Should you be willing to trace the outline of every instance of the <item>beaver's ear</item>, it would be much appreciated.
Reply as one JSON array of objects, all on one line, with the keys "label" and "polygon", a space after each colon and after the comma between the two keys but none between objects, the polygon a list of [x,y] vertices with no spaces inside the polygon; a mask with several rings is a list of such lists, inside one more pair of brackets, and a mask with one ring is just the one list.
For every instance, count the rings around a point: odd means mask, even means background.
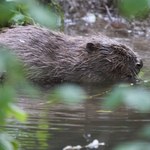
[{"label": "beaver's ear", "polygon": [[98,50],[100,46],[99,44],[91,43],[87,43],[86,45],[86,49],[88,53],[92,53],[94,51]]}]

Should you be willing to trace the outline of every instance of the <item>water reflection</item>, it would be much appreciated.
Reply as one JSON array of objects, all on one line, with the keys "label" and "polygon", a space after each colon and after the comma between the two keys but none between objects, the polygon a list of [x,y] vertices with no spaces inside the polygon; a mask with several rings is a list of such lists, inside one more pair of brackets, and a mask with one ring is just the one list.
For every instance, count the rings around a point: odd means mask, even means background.
[{"label": "water reflection", "polygon": [[[21,96],[21,97],[18,103],[19,106],[27,111],[29,115],[28,121],[24,124],[22,124],[10,121],[11,123],[7,126],[7,130],[14,136],[18,139],[21,144],[22,149],[27,150],[61,150],[68,145],[72,145],[74,146],[79,145],[83,146],[88,144],[96,139],[100,142],[104,142],[105,146],[101,146],[97,149],[106,150],[111,150],[113,146],[114,146],[120,142],[123,142],[137,138],[137,130],[145,123],[150,123],[149,114],[140,114],[127,108],[121,107],[114,111],[104,109],[101,105],[103,99],[99,96],[96,97],[94,96],[98,91],[96,87],[95,92],[92,86],[93,91],[88,88],[90,92],[91,97],[83,103],[72,105],[74,106],[65,105],[61,103],[57,104],[50,104],[48,101],[44,100],[45,95],[39,98],[32,99],[26,96]],[[109,90],[103,89],[98,89],[102,92]]]}]

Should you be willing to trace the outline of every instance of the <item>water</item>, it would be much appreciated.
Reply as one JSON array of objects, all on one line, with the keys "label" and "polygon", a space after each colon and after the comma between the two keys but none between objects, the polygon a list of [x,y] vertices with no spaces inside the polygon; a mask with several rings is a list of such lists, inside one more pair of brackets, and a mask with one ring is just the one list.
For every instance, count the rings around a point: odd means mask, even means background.
[{"label": "water", "polygon": [[84,87],[91,97],[80,104],[68,105],[61,103],[51,104],[49,101],[45,100],[46,93],[39,97],[33,99],[27,96],[21,95],[20,100],[19,98],[18,106],[23,109],[27,112],[29,116],[27,122],[22,124],[15,121],[10,121],[6,128],[9,133],[19,141],[23,150],[61,150],[65,147],[69,145],[75,146],[79,145],[84,146],[90,143],[96,139],[101,143],[102,141],[105,145],[99,147],[96,149],[107,150],[112,150],[112,146],[113,147],[121,142],[130,141],[138,138],[137,133],[140,128],[146,123],[150,123],[149,114],[141,114],[136,111],[126,107],[122,106],[115,111],[107,110],[101,105],[103,101],[102,95],[103,96],[106,94],[110,88],[90,87],[86,88]]}]

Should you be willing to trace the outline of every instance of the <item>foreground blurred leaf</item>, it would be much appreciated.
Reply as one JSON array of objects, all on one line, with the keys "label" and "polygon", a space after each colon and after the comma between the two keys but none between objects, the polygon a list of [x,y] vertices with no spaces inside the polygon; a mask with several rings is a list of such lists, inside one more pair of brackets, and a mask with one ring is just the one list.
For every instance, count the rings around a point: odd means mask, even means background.
[{"label": "foreground blurred leaf", "polygon": [[117,86],[119,87],[115,87],[113,91],[107,96],[104,102],[104,106],[106,106],[112,109],[114,109],[118,107],[119,105],[123,103],[132,108],[140,111],[141,112],[150,112],[150,95],[149,91],[146,90],[142,88],[137,87],[121,86]]},{"label": "foreground blurred leaf", "polygon": [[136,142],[121,144],[123,145],[118,146],[112,150],[150,150],[150,143],[146,142],[136,141]]},{"label": "foreground blurred leaf", "polygon": [[143,137],[150,138],[150,124],[149,124],[145,126],[138,132],[138,136],[139,135]]},{"label": "foreground blurred leaf", "polygon": [[132,108],[136,109],[142,112],[150,112],[150,92],[142,88],[129,88],[128,90],[124,91],[124,97],[123,99],[124,103]]},{"label": "foreground blurred leaf", "polygon": [[[38,23],[51,28],[56,28],[61,26],[61,19],[63,19],[62,11],[59,9],[57,9],[59,6],[59,5],[53,2],[50,2],[51,6],[53,6],[54,7],[45,6],[47,5],[43,6],[41,3],[39,6],[39,1],[33,0],[3,0],[3,2],[0,2],[0,25],[1,27],[15,25],[22,25]],[[56,7],[54,6],[58,6],[54,9],[52,9]],[[55,12],[54,10],[55,10],[57,11]],[[56,13],[57,12],[59,13]]]},{"label": "foreground blurred leaf", "polygon": [[16,94],[14,89],[10,86],[0,86],[0,125],[4,125],[6,122],[6,117],[7,119],[9,112],[10,114],[9,109],[9,103],[12,103],[14,101]]},{"label": "foreground blurred leaf", "polygon": [[50,27],[54,29],[55,28],[59,25],[59,20],[60,20],[59,16],[58,16],[54,13],[48,9],[49,8],[41,5],[36,5],[35,1],[31,1],[27,3],[29,7],[29,13],[34,20],[39,23],[45,26]]},{"label": "foreground blurred leaf", "polygon": [[7,73],[8,79],[10,75],[12,77],[10,78],[16,81],[21,81],[23,77],[24,72],[23,70],[22,63],[18,60],[16,56],[9,51],[8,49],[0,47],[0,72],[6,72],[7,70]]},{"label": "foreground blurred leaf", "polygon": [[5,133],[0,133],[0,150],[18,150],[18,144],[12,137]]},{"label": "foreground blurred leaf", "polygon": [[50,97],[50,99],[52,99],[63,102],[67,104],[71,104],[83,102],[83,101],[86,97],[85,91],[79,86],[75,85],[67,84],[63,84],[65,85],[61,85],[61,86],[56,88],[54,91],[54,92]]},{"label": "foreground blurred leaf", "polygon": [[13,15],[14,13],[10,10],[14,9],[15,5],[13,3],[9,2],[1,2],[0,5],[0,26],[6,26],[8,22],[8,21]]},{"label": "foreground blurred leaf", "polygon": [[21,14],[22,13],[18,13],[16,14],[12,17],[10,21],[12,24],[19,25],[23,25],[24,24],[26,19],[25,15]]},{"label": "foreground blurred leaf", "polygon": [[128,17],[130,18],[141,17],[139,18],[147,16],[150,11],[150,0],[119,0],[118,3],[120,11],[123,15]]},{"label": "foreground blurred leaf", "polygon": [[5,107],[5,103],[6,105],[10,102],[13,101],[15,96],[16,96],[15,91],[11,86],[5,86],[1,87],[0,85],[0,107],[3,107],[1,108]]},{"label": "foreground blurred leaf", "polygon": [[[27,81],[24,78],[24,73],[22,67],[22,66],[15,56],[10,53],[7,49],[3,48],[1,48],[0,51],[0,72],[4,72],[6,73],[5,75],[6,77],[4,82],[3,85],[0,85],[0,124],[4,125],[6,122],[7,117],[12,116],[18,120],[21,121],[25,121],[27,116],[26,115],[24,111],[23,111],[13,104],[16,100],[17,91],[16,90],[19,85],[22,85],[20,89],[25,89],[30,87],[31,86],[26,87],[25,85],[27,85]],[[26,92],[27,94],[27,89]]]},{"label": "foreground blurred leaf", "polygon": [[33,98],[37,98],[40,94],[41,96],[41,93],[39,89],[39,87],[35,86],[28,81],[24,79],[23,78],[22,82],[18,83],[17,87],[16,85],[16,90],[21,93],[26,95],[26,94],[31,97]]},{"label": "foreground blurred leaf", "polygon": [[13,104],[9,104],[9,109],[8,107],[10,115],[12,116],[13,113],[13,115],[17,120],[22,122],[26,121],[27,117],[27,114],[21,109],[15,105]]},{"label": "foreground blurred leaf", "polygon": [[114,109],[118,107],[120,104],[121,106],[122,100],[121,102],[123,91],[122,87],[118,88],[120,87],[115,87],[112,92],[108,94],[108,95],[105,99],[104,103],[103,104],[104,106],[110,109]]}]

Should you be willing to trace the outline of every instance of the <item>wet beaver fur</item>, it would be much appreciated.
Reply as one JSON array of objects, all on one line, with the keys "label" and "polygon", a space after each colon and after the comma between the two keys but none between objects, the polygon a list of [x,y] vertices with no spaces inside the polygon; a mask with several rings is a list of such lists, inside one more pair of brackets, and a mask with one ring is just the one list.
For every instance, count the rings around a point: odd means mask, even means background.
[{"label": "wet beaver fur", "polygon": [[135,82],[137,78],[137,75],[142,67],[142,61],[135,52],[125,45],[100,34],[99,35],[87,36],[86,37],[76,36],[75,37],[66,35],[62,33],[51,31],[45,28],[40,27],[36,26],[25,26],[23,27],[18,27],[10,29],[0,34],[0,41],[1,45],[5,45],[14,51],[13,52],[22,60],[25,67],[27,71],[27,78],[37,83],[44,84],[54,82],[60,82],[64,81],[71,82],[88,82],[92,83],[113,82],[119,82],[123,81]]}]

